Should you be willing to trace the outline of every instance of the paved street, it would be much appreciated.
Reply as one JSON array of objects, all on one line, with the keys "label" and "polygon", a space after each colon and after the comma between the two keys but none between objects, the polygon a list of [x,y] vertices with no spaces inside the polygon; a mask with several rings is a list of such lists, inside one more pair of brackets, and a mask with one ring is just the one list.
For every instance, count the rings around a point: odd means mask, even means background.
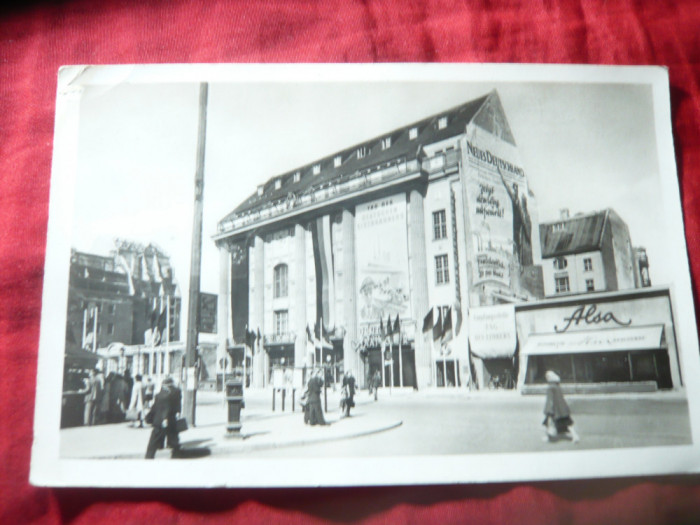
[{"label": "paved street", "polygon": [[255,452],[248,457],[286,457],[379,456],[425,454],[456,454],[568,450],[686,444],[691,442],[687,402],[677,394],[578,396],[569,396],[568,401],[582,441],[576,444],[563,440],[552,444],[541,442],[544,396],[521,396],[514,393],[486,392],[468,396],[463,393],[451,395],[437,392],[390,396],[383,391],[379,401],[366,403],[369,395],[363,390],[354,417],[366,417],[380,412],[388,419],[399,419],[404,422],[401,426],[386,432],[330,443],[315,444],[311,447],[296,447]]},{"label": "paved street", "polygon": [[[218,457],[272,458],[277,457],[360,457],[572,450],[686,444],[691,442],[687,403],[681,393],[589,395],[567,396],[581,440],[577,445],[567,441],[544,444],[542,427],[544,396],[522,396],[518,393],[499,391],[472,393],[462,391],[426,390],[419,392],[381,390],[377,403],[364,390],[358,394],[351,418],[341,419],[337,410],[339,393],[329,390],[327,419],[332,424],[323,428],[304,425],[299,408],[293,414],[288,403],[286,412],[281,412],[279,398],[276,412],[271,410],[271,391],[247,391],[245,409],[242,414],[244,440],[225,439],[226,410],[221,393],[203,392],[198,395],[197,425],[180,436],[185,446],[205,447],[207,455]],[[135,429],[125,423],[91,427],[68,428],[61,431],[61,456],[67,458],[142,458],[150,432],[149,428]],[[168,451],[159,451],[157,457],[169,457]]]}]

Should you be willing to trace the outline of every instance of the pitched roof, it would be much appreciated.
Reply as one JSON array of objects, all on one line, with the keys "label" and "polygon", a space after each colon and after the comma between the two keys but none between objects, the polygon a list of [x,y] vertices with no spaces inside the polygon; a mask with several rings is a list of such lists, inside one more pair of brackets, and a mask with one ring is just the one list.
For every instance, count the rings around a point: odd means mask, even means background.
[{"label": "pitched roof", "polygon": [[[224,222],[241,214],[254,210],[267,204],[286,199],[291,194],[299,195],[309,191],[347,179],[357,173],[372,167],[400,160],[408,161],[417,157],[422,145],[435,143],[462,133],[490,95],[489,94],[419,121],[399,128],[332,154],[306,165],[271,178],[263,186],[263,195],[253,194],[219,222]],[[447,116],[447,125],[440,129],[439,120]],[[383,141],[390,137],[391,145],[383,148]],[[410,133],[414,127],[417,131],[417,136],[411,140]],[[337,168],[333,160],[340,156],[341,162]],[[319,174],[313,175],[314,166],[318,166],[320,170]],[[299,182],[294,182],[294,176],[297,172],[300,176]],[[275,188],[276,180],[281,180],[281,188]],[[357,155],[360,148],[364,148],[364,156]]]},{"label": "pitched roof", "polygon": [[540,236],[542,248],[542,257],[547,258],[585,252],[595,251],[602,248],[603,234],[610,210],[605,210],[576,216],[540,225]]}]

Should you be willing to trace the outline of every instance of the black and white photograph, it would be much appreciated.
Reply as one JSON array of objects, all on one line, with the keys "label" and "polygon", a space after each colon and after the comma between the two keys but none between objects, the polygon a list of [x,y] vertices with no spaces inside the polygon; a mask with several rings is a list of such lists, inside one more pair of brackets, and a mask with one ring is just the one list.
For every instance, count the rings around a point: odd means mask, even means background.
[{"label": "black and white photograph", "polygon": [[68,66],[59,72],[31,480],[34,484],[59,486],[250,487],[427,484],[606,477],[698,472],[699,466],[700,356],[673,147],[667,71],[652,67],[391,64],[353,65]]}]

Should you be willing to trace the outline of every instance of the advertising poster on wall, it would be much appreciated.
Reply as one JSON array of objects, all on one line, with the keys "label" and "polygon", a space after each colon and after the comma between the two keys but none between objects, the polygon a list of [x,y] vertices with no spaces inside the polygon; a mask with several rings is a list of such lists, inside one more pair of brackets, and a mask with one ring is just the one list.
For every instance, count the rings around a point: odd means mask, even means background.
[{"label": "advertising poster on wall", "polygon": [[[488,288],[505,289],[510,294],[521,294],[517,277],[522,267],[533,264],[532,244],[532,223],[528,209],[528,185],[525,173],[517,159],[514,141],[502,110],[496,100],[485,107],[474,119],[461,143],[464,171],[463,181],[468,213],[468,229],[472,247],[472,267],[471,284],[484,290]],[[484,293],[480,293],[477,305],[490,304]]]},{"label": "advertising poster on wall", "polygon": [[397,315],[403,317],[409,313],[410,300],[408,274],[408,259],[406,229],[406,194],[398,194],[356,206],[355,230],[357,282],[358,291],[358,323],[375,323]]}]

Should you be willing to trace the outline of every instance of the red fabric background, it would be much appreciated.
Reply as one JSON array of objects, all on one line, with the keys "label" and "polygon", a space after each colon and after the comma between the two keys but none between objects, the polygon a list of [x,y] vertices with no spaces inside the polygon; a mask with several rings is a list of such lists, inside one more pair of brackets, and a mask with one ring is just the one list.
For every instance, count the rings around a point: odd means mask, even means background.
[{"label": "red fabric background", "polygon": [[266,491],[236,490],[197,491],[50,489],[30,487],[28,480],[48,201],[57,67],[66,64],[189,62],[375,62],[395,61],[656,64],[669,66],[676,151],[696,298],[700,273],[700,140],[697,135],[700,123],[700,11],[696,1],[604,1],[558,2],[537,0],[527,2],[445,1],[414,2],[359,0],[225,2],[221,1],[83,1],[28,3],[0,9],[0,294],[0,523],[214,523],[231,521],[309,523],[340,521],[371,523],[620,523],[639,524],[700,522],[700,477],[685,477],[507,485]]}]

